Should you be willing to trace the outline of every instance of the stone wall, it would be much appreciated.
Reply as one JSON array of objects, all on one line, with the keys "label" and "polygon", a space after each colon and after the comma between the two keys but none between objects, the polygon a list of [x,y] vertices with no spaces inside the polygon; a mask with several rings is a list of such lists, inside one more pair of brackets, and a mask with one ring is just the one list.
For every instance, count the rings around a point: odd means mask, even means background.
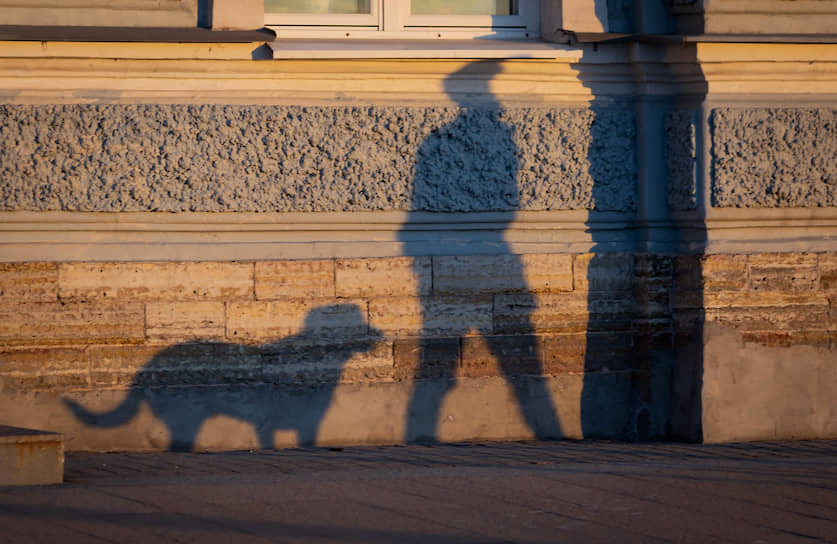
[{"label": "stone wall", "polygon": [[588,209],[624,211],[635,207],[634,114],[621,109],[448,107],[331,107],[183,105],[74,105],[0,106],[0,135],[7,143],[0,151],[0,210],[76,211],[243,212],[360,211],[381,210],[450,211]]},{"label": "stone wall", "polygon": [[834,159],[837,146],[837,110],[829,108],[717,108],[711,114],[712,146],[712,201],[714,206],[753,208],[825,207],[837,205],[837,164]]},{"label": "stone wall", "polygon": [[[430,409],[439,413],[435,439],[450,440],[527,438],[547,434],[549,417],[557,417],[561,437],[645,438],[672,435],[708,440],[796,438],[835,435],[834,358],[837,343],[837,258],[834,254],[777,254],[680,256],[616,253],[189,263],[13,263],[0,268],[0,408],[14,411],[19,425],[59,428],[69,436],[69,449],[241,448],[306,443],[393,443],[418,438],[408,435],[417,384],[438,389]],[[794,370],[797,363],[811,368],[803,377]]]}]

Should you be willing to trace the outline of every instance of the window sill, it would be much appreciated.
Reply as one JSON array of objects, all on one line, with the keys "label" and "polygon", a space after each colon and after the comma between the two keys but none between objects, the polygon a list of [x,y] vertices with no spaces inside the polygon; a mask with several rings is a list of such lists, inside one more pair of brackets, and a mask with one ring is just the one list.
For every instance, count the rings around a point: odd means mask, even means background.
[{"label": "window sill", "polygon": [[578,59],[581,54],[581,49],[560,44],[537,41],[481,40],[359,39],[312,39],[284,38],[268,43],[273,52],[273,58],[282,60],[297,59],[473,59]]}]

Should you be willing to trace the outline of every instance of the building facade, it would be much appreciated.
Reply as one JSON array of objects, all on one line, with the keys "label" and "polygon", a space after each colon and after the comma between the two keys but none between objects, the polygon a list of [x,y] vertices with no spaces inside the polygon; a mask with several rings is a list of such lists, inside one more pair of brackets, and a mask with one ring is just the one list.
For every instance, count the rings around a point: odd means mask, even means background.
[{"label": "building facade", "polygon": [[708,442],[837,437],[837,34],[837,1],[735,0],[477,2],[446,15],[428,1],[425,12],[405,1],[335,3],[111,0],[67,2],[1,0],[0,5],[0,380],[0,423],[63,432],[70,450],[214,449],[541,438],[682,439]]}]

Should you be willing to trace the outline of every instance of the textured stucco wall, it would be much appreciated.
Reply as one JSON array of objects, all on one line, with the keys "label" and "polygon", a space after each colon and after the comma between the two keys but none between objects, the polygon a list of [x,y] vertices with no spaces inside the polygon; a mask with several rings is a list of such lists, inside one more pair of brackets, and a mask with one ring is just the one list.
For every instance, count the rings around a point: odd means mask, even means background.
[{"label": "textured stucco wall", "polygon": [[184,105],[80,105],[12,106],[0,106],[0,180],[0,210],[137,211],[318,211],[407,210],[452,211],[581,209],[632,210],[635,202],[634,120],[631,111],[611,110],[524,108],[497,110],[448,107],[322,107]]},{"label": "textured stucco wall", "polygon": [[675,110],[667,113],[664,120],[665,142],[665,159],[668,189],[667,201],[670,208],[677,210],[687,210],[696,208],[696,133],[695,111]]},{"label": "textured stucco wall", "polygon": [[718,108],[711,114],[712,144],[712,200],[715,207],[820,207],[837,205],[837,108],[772,108],[750,109]]}]

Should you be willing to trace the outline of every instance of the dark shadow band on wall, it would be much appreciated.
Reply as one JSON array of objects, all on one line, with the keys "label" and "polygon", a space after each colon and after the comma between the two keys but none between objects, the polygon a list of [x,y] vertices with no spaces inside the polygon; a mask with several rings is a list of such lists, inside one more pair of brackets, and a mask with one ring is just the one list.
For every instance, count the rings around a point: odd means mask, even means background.
[{"label": "dark shadow band on wall", "polygon": [[[700,131],[699,117],[706,89],[694,46],[676,47],[677,62],[656,62],[670,46],[634,43],[630,69],[633,73],[633,94],[622,97],[609,96],[608,82],[597,79],[595,74],[581,78],[594,95],[590,107],[593,114],[588,160],[593,182],[593,212],[601,210],[601,204],[611,198],[613,181],[600,161],[609,144],[605,121],[617,110],[630,110],[634,125],[634,177],[620,182],[635,188],[631,209],[635,214],[632,243],[617,247],[591,221],[588,225],[592,236],[592,252],[581,260],[586,269],[588,314],[581,413],[584,438],[621,438],[631,440],[678,439],[701,441],[701,388],[703,369],[702,253],[706,243],[705,210],[699,181],[703,174],[699,163]],[[586,47],[578,68],[583,75],[585,63],[600,62],[601,48]]]}]

